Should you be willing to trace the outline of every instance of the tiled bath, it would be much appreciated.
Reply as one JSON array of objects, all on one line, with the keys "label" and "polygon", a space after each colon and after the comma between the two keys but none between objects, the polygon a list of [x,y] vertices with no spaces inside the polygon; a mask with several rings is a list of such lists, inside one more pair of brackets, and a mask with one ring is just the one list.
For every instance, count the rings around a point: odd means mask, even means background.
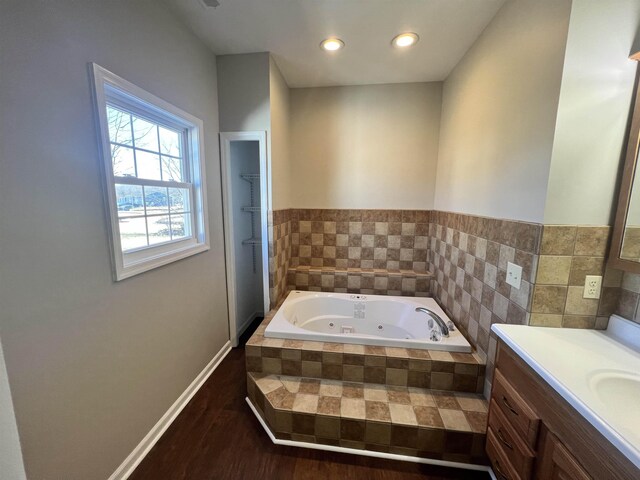
[{"label": "tiled bath", "polygon": [[[547,225],[429,210],[355,210],[287,209],[273,212],[270,248],[270,283],[273,306],[292,289],[411,296],[433,296],[456,322],[487,365],[487,389],[490,388],[496,342],[490,331],[492,323],[510,323],[573,328],[606,328],[608,315],[619,312],[629,319],[639,317],[640,283],[635,276],[617,271],[604,268],[610,233],[609,226]],[[605,275],[600,300],[583,299],[581,293],[585,275]],[[506,284],[506,269],[508,261],[523,266],[523,279],[519,290]]]}]

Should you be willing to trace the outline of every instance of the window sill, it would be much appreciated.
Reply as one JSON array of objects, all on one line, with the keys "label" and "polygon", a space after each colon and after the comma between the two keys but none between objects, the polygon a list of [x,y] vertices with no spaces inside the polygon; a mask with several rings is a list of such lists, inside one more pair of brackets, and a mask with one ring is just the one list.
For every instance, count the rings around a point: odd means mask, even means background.
[{"label": "window sill", "polygon": [[116,269],[115,276],[116,281],[120,281],[145,272],[203,252],[210,249],[209,244],[201,243],[202,244],[191,245],[182,249],[173,251],[169,253],[161,254],[135,262],[132,262]]}]

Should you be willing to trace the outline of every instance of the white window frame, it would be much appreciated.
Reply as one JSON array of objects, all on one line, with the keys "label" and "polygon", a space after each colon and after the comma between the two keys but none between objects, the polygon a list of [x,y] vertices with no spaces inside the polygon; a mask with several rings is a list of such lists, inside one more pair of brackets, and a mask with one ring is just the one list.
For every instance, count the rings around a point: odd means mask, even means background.
[{"label": "white window frame", "polygon": [[[103,184],[108,221],[111,253],[114,279],[119,281],[210,249],[208,227],[203,132],[203,121],[138,87],[96,64],[91,63],[90,70],[93,78],[95,113],[102,160]],[[151,121],[174,128],[178,126],[186,130],[186,139],[184,143],[186,172],[189,182],[172,182],[141,179],[114,176],[113,169],[106,107],[108,103],[112,103]],[[176,240],[123,252],[120,237],[117,202],[115,184],[127,183],[185,188],[190,190],[192,238]]]}]

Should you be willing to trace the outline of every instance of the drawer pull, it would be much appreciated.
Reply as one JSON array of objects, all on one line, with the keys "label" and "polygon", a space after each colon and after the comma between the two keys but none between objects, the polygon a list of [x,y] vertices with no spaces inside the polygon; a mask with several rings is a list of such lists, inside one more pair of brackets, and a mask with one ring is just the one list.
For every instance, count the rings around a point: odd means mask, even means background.
[{"label": "drawer pull", "polygon": [[500,441],[508,448],[512,450],[514,449],[513,445],[508,442],[504,437],[503,432],[502,434],[501,428],[498,428],[497,432],[497,436]]},{"label": "drawer pull", "polygon": [[519,415],[517,411],[510,405],[506,397],[506,396],[503,395],[502,398],[502,402],[513,414],[517,416]]},{"label": "drawer pull", "polygon": [[504,474],[500,468],[500,464],[499,460],[495,459],[494,461],[495,473],[497,473],[499,478],[507,480],[509,480],[509,478],[505,473]]}]

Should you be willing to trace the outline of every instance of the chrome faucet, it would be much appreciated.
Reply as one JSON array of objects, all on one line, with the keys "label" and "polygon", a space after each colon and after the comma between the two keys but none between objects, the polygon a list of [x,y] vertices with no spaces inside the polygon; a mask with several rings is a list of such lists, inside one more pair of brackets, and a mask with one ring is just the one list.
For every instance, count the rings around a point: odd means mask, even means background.
[{"label": "chrome faucet", "polygon": [[414,311],[424,313],[434,320],[438,326],[443,337],[449,337],[449,331],[454,329],[453,323],[450,320],[447,324],[440,316],[433,311],[425,307],[417,307]]}]

